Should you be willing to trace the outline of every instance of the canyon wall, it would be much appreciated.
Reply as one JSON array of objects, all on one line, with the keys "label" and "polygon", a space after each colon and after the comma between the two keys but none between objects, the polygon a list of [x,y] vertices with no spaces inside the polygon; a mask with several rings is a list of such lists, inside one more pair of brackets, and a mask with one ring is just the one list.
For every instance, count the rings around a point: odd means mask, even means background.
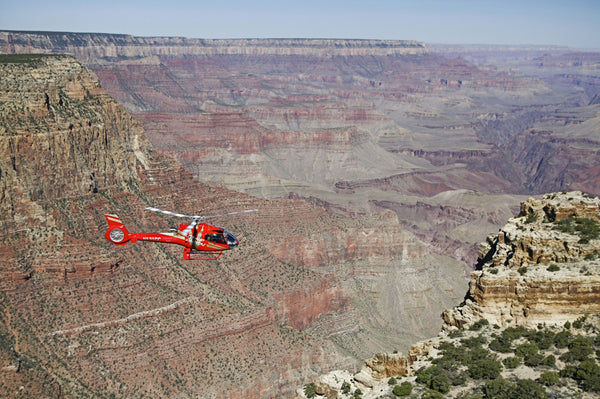
[{"label": "canyon wall", "polygon": [[140,58],[154,56],[198,56],[231,55],[262,56],[272,55],[283,56],[295,55],[324,57],[341,56],[391,56],[428,53],[428,48],[424,43],[408,40],[363,40],[335,39],[195,39],[180,37],[138,37],[127,35],[92,33],[75,34],[66,32],[34,32],[2,31],[0,35],[3,53],[31,53],[35,52],[72,54],[84,62],[94,62],[103,58]]},{"label": "canyon wall", "polygon": [[[448,328],[455,326],[460,328],[482,319],[501,326],[516,325],[534,327],[539,324],[560,325],[586,315],[599,313],[600,306],[600,199],[578,192],[564,192],[546,195],[541,199],[531,199],[522,203],[519,216],[510,220],[498,233],[490,236],[480,247],[479,270],[473,273],[465,302],[456,308],[445,311],[442,316]],[[565,229],[567,222],[571,227]]]}]

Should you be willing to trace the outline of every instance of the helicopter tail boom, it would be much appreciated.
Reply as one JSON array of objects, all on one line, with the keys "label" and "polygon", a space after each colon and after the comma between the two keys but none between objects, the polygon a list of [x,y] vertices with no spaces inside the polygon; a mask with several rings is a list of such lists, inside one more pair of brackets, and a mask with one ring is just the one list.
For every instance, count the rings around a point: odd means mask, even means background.
[{"label": "helicopter tail boom", "polygon": [[130,234],[118,216],[106,214],[105,216],[108,224],[108,228],[105,234],[105,238],[117,245],[124,245],[129,242],[133,242],[137,241],[134,235]]}]

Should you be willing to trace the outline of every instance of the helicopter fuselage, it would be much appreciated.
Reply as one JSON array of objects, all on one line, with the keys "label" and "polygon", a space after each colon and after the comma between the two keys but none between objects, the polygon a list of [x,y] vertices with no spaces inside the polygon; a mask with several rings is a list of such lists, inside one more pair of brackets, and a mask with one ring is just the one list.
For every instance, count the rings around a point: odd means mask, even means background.
[{"label": "helicopter fuselage", "polygon": [[223,251],[235,248],[239,243],[236,237],[230,232],[224,229],[203,223],[193,225],[187,224],[181,224],[177,230],[166,232],[134,233],[130,233],[123,224],[119,217],[115,215],[105,215],[107,221],[109,226],[105,234],[105,238],[117,245],[124,245],[128,243],[133,243],[137,241],[147,241],[174,244],[180,245],[184,247],[183,259],[189,260],[192,251],[198,251],[212,254],[217,256],[209,259],[217,259]]}]

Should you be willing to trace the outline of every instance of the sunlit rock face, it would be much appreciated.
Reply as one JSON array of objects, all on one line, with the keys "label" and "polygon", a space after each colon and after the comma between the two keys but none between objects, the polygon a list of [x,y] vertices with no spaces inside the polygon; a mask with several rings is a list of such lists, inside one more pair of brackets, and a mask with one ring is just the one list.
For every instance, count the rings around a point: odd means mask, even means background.
[{"label": "sunlit rock face", "polygon": [[[578,192],[565,192],[545,195],[542,199],[531,199],[522,203],[520,217],[513,218],[496,234],[490,236],[480,247],[480,260],[481,270],[473,273],[467,298],[464,304],[454,309],[445,311],[442,315],[447,327],[453,326],[462,327],[483,318],[497,325],[523,325],[531,327],[541,324],[562,324],[567,321],[572,321],[584,315],[597,313],[600,309],[600,200],[596,197]],[[567,232],[560,228],[567,222],[573,223],[573,229]]]}]

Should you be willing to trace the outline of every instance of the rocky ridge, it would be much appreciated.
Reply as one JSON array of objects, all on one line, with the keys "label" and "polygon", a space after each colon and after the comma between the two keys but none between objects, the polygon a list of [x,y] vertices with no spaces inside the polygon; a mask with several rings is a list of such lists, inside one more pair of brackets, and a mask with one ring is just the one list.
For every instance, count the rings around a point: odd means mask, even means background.
[{"label": "rocky ridge", "polygon": [[[522,203],[520,216],[512,219],[496,234],[490,236],[479,248],[479,261],[480,269],[472,274],[470,286],[464,305],[444,312],[442,316],[447,326],[465,327],[480,319],[486,319],[491,323],[503,326],[512,325],[536,326],[540,323],[559,324],[600,311],[600,264],[597,259],[600,253],[600,227],[600,199],[576,191],[545,195],[542,199],[531,199]],[[584,219],[589,221],[589,235],[583,224],[566,232],[558,229],[566,223],[583,223]]]},{"label": "rocky ridge", "polygon": [[428,52],[427,46],[421,42],[405,40],[361,40],[339,39],[195,39],[179,37],[139,37],[128,35],[105,34],[97,33],[74,34],[66,32],[24,32],[0,31],[0,41],[3,53],[24,53],[39,52],[58,54],[62,53],[71,54],[86,63],[106,59],[142,58],[154,56],[177,56],[188,55],[197,56],[232,55],[263,56],[267,55],[290,56],[296,55],[321,57],[374,55],[381,56],[416,54],[424,54]]},{"label": "rocky ridge", "polygon": [[[381,353],[366,361],[360,372],[334,371],[320,377],[315,383],[316,393],[329,398],[343,398],[342,391],[353,392],[358,389],[363,393],[363,398],[391,397],[392,388],[386,381],[393,376],[414,383],[416,372],[432,365],[432,360],[443,355],[442,343],[457,337],[485,337],[484,342],[491,341],[507,328],[515,331],[540,330],[553,337],[565,326],[577,325],[584,337],[594,337],[593,331],[598,332],[600,307],[600,198],[580,192],[560,192],[522,202],[520,215],[513,218],[497,233],[489,236],[479,249],[478,270],[472,273],[469,289],[463,304],[443,312],[444,328],[438,337],[414,344],[407,356]],[[507,368],[502,375],[515,379],[515,375],[540,376],[540,371],[522,370],[516,375]],[[565,382],[560,393],[568,395],[582,390]],[[298,389],[298,398],[306,398],[305,389]],[[580,329],[584,320],[593,320],[584,329]],[[565,352],[556,350],[546,355],[561,354]],[[485,327],[483,335],[478,332],[486,325],[494,328]],[[477,388],[473,386],[465,392],[472,392]],[[342,383],[348,384],[344,391]]]}]

